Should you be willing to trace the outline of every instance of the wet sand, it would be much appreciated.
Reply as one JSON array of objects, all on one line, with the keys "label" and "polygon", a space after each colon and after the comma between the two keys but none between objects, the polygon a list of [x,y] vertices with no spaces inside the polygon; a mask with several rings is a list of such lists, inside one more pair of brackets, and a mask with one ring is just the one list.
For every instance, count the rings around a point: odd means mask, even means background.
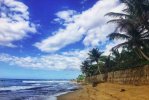
[{"label": "wet sand", "polygon": [[79,90],[78,90],[74,92],[59,96],[58,99],[59,100],[149,100],[149,85],[143,86],[124,85],[115,84],[107,83],[102,83],[98,85],[96,86],[98,87],[93,87],[90,85],[83,86],[83,89]]}]

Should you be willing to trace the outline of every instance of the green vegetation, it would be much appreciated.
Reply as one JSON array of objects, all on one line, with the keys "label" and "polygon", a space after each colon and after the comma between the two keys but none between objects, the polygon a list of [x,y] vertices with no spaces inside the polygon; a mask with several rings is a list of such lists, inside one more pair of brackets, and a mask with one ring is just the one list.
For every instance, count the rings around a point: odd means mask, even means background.
[{"label": "green vegetation", "polygon": [[97,68],[97,72],[101,73],[100,67],[99,64],[99,59],[101,56],[102,52],[99,51],[98,48],[93,48],[90,52],[89,50],[88,56],[89,54],[89,58],[91,62],[91,63],[96,62],[97,66],[98,70]]},{"label": "green vegetation", "polygon": [[88,54],[88,58],[83,62],[82,61],[81,69],[83,74],[88,77],[89,76],[105,73],[118,70],[122,70],[131,68],[141,66],[148,64],[149,64],[149,17],[149,1],[147,0],[121,0],[121,3],[124,3],[126,6],[122,13],[109,12],[109,13],[105,15],[114,18],[111,20],[107,22],[109,23],[113,23],[117,25],[115,31],[107,36],[111,41],[114,40],[121,40],[125,42],[119,44],[111,49],[111,53],[109,56],[105,56],[101,54],[103,53],[97,48],[93,48]]},{"label": "green vegetation", "polygon": [[87,59],[86,60],[82,62],[81,69],[82,73],[86,76],[91,76],[103,73],[105,73],[105,68],[104,70],[105,62],[108,58],[109,57],[103,56],[102,57],[102,52],[100,52],[98,48],[94,48],[90,51],[89,51],[88,55],[89,55]]},{"label": "green vegetation", "polygon": [[77,78],[77,82],[82,82],[85,78],[85,76],[83,75],[79,75]]}]

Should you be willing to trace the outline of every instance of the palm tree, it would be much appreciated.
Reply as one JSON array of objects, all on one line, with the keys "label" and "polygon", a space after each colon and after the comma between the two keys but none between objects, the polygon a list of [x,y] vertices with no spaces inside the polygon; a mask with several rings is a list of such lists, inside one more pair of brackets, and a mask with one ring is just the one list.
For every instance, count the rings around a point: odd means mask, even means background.
[{"label": "palm tree", "polygon": [[81,69],[82,73],[86,75],[87,76],[91,76],[90,69],[90,65],[91,65],[89,60],[84,60],[86,61],[83,61],[81,65]]},{"label": "palm tree", "polygon": [[129,25],[120,27],[120,24],[123,24],[123,21],[126,19],[122,19],[121,18],[122,22],[117,22],[120,23],[119,26],[121,29],[122,30],[123,30],[122,28],[124,28],[124,29],[125,34],[116,32],[112,33],[109,35],[108,36],[111,40],[118,39],[122,39],[126,41],[122,43],[121,43],[114,47],[112,48],[115,49],[119,49],[117,48],[122,47],[126,46],[125,47],[133,49],[140,58],[142,57],[146,59],[147,60],[149,60],[149,58],[143,51],[143,47],[145,47],[148,42],[149,44],[149,37],[143,35],[145,34],[142,33],[142,29],[141,31],[137,30],[137,27],[132,26],[134,25]]},{"label": "palm tree", "polygon": [[116,69],[121,67],[122,57],[122,53],[120,53],[117,49],[115,50],[113,49],[112,51],[113,61],[115,65],[114,68],[115,66],[114,70],[116,70]]},{"label": "palm tree", "polygon": [[126,6],[126,7],[123,11],[123,13],[119,13],[111,12],[107,14],[107,15],[115,17],[120,17],[118,18],[122,17],[121,18],[133,19],[137,22],[134,22],[140,25],[140,28],[147,29],[149,32],[149,20],[148,22],[149,18],[149,0],[120,0],[122,4],[123,2]]},{"label": "palm tree", "polygon": [[98,70],[96,70],[100,73],[98,74],[101,74],[99,63],[99,58],[101,57],[102,53],[103,52],[100,52],[98,48],[93,48],[90,52],[89,50],[88,56],[89,54],[89,60],[90,58],[91,62],[96,62],[98,67]]},{"label": "palm tree", "polygon": [[136,23],[140,24],[141,28],[144,28],[148,30],[149,32],[149,20],[148,22],[149,18],[149,0],[121,0],[123,4],[124,3],[127,7],[128,8],[124,9],[124,12],[129,14],[129,15],[133,16],[133,18],[138,22]]},{"label": "palm tree", "polygon": [[[148,22],[149,18],[149,16],[147,21],[146,17],[141,17],[144,16],[148,16],[145,12],[149,11],[148,6],[146,6],[143,5],[146,0],[123,0],[121,1],[127,5],[127,7],[128,8],[124,9],[124,13],[117,13],[111,12],[105,15],[112,16],[116,17],[116,19],[111,20],[107,23],[113,22],[111,23],[116,23],[118,26],[116,28],[115,32],[114,32],[107,36],[112,40],[118,39],[122,39],[126,41],[114,47],[113,49],[119,49],[117,48],[126,46],[125,47],[133,49],[140,58],[146,58],[144,59],[149,60],[149,58],[143,51],[143,50],[149,42],[149,31],[146,30],[149,29],[147,25],[149,25],[148,23],[146,23],[145,24],[145,20]],[[149,3],[147,4],[148,5]],[[138,8],[139,7],[141,8]],[[149,12],[148,13],[149,15]]]}]

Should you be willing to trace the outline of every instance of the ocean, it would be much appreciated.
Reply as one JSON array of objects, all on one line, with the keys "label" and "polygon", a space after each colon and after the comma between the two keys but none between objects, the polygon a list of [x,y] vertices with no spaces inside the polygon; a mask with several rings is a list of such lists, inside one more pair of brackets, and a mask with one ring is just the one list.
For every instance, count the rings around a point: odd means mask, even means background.
[{"label": "ocean", "polygon": [[25,79],[0,79],[0,100],[56,100],[56,96],[70,92],[79,88],[80,87],[76,84],[71,82],[72,81],[66,80],[49,80]]}]

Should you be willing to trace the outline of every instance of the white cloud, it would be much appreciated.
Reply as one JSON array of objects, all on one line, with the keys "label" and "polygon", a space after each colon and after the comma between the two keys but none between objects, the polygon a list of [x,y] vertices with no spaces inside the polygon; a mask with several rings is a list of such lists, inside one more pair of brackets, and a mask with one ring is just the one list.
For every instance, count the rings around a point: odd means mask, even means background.
[{"label": "white cloud", "polygon": [[0,45],[5,46],[11,47],[15,47],[15,46],[12,42],[23,39],[23,38],[28,36],[28,32],[35,33],[36,31],[35,25],[28,20],[30,20],[29,17],[28,7],[23,3],[16,0],[0,0],[0,24],[1,22],[0,27]]},{"label": "white cloud", "polygon": [[76,13],[77,14],[75,10],[67,10],[65,11],[66,10],[58,12],[57,11],[56,16],[59,18],[55,18],[54,21],[56,21],[60,23],[63,21],[65,22],[61,24],[63,24],[63,25],[67,24],[66,25],[69,23],[72,23],[73,21],[73,17]]},{"label": "white cloud", "polygon": [[88,50],[74,50],[76,51],[64,52],[61,54],[56,54],[46,55],[35,57],[27,56],[29,57],[19,57],[13,56],[6,54],[0,54],[0,61],[2,62],[9,63],[11,65],[17,65],[23,67],[37,69],[54,70],[66,70],[64,69],[71,70],[78,70],[80,69],[80,65],[83,60],[87,57],[87,54]]},{"label": "white cloud", "polygon": [[107,35],[113,31],[114,31],[115,25],[110,24],[106,24],[104,25],[100,26],[102,27],[97,27],[92,29],[88,31],[87,35],[84,39],[83,42],[85,46],[95,46],[99,45],[100,42],[102,42],[102,43],[107,41],[108,39],[107,40]]},{"label": "white cloud", "polygon": [[[126,41],[127,40],[115,40],[111,42],[106,45],[105,48],[103,55],[109,55],[111,53],[111,49],[117,45]],[[121,46],[120,48],[117,49],[121,52],[122,50]]]},{"label": "white cloud", "polygon": [[[80,14],[78,14],[72,15],[69,10],[67,11],[58,12],[57,14],[59,18],[65,20],[65,23],[62,25],[65,25],[67,27],[63,29],[58,29],[60,30],[56,31],[54,35],[49,37],[45,39],[40,42],[35,43],[34,46],[35,46],[42,51],[47,52],[53,52],[61,49],[70,44],[74,43],[83,39],[83,44],[86,46],[95,46],[99,45],[100,42],[104,42],[107,40],[106,37],[107,35],[113,31],[114,31],[114,25],[109,25],[105,23],[110,19],[107,17],[105,17],[105,14],[111,11],[114,11],[121,7],[122,9],[123,7],[123,6],[119,4],[119,0],[100,0],[91,8],[85,11],[84,11]],[[72,17],[69,16],[71,15]],[[71,22],[70,20],[71,18]],[[67,23],[68,22],[70,23]]]}]

